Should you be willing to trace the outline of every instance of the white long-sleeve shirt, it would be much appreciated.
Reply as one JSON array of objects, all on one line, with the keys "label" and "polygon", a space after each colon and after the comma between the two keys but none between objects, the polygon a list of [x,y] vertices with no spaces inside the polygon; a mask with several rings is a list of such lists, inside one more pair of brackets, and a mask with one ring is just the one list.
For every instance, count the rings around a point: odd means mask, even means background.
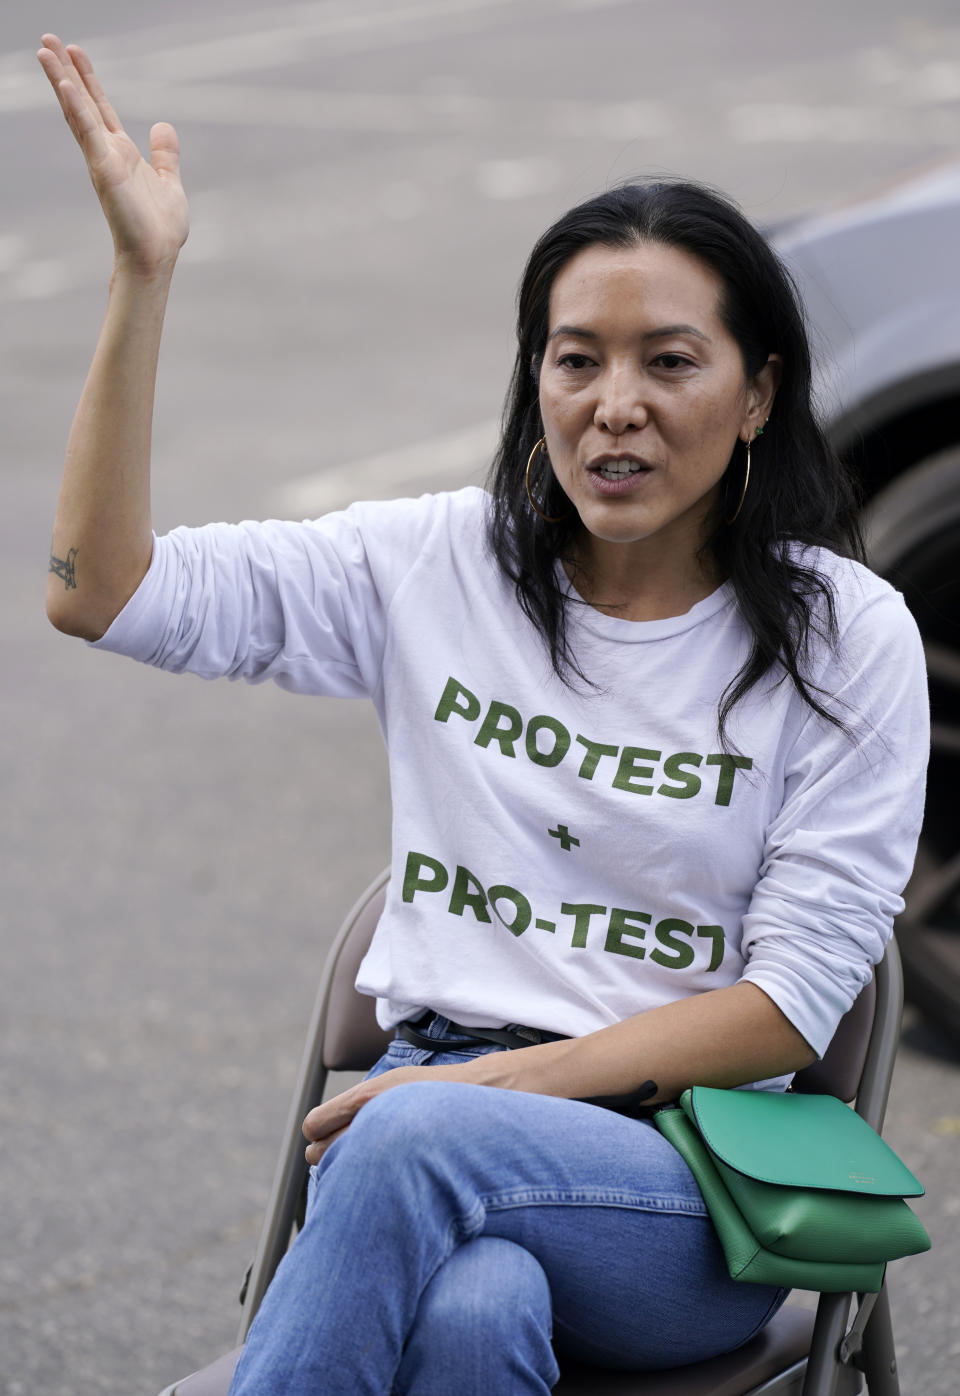
[{"label": "white long-sleeve shirt", "polygon": [[866,569],[823,550],[810,557],[835,585],[840,636],[836,649],[815,640],[805,672],[850,731],[846,734],[817,717],[785,678],[770,674],[732,710],[726,752],[717,741],[717,703],[752,643],[727,584],[678,617],[642,623],[610,618],[568,595],[570,635],[580,665],[595,687],[562,684],[486,544],[484,493],[469,489],[420,499],[360,505],[309,523],[271,522],[178,529],[155,542],[150,572],[99,645],[172,671],[275,682],[296,692],[372,698],[387,742],[393,805],[393,870],[385,912],[359,974],[358,989],[378,997],[378,1019],[386,1027],[429,1008],[477,1027],[519,1023],[579,1036],[655,1005],[745,979],[762,988],[819,1054],[881,956],[911,867],[922,816],[928,716],[922,648],[900,594]]}]

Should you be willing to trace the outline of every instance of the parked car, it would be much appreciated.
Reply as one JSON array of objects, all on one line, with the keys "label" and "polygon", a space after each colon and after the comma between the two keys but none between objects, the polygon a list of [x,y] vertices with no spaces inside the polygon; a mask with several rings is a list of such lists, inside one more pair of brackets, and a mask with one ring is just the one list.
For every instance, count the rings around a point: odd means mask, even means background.
[{"label": "parked car", "polygon": [[865,533],[871,565],[902,590],[923,634],[931,686],[932,748],[926,815],[915,870],[897,926],[909,997],[951,1034],[960,1034],[960,596],[960,163],[927,171],[867,201],[772,228],[768,236],[796,278],[806,306],[818,359],[818,397],[835,447],[856,469],[863,487]]}]

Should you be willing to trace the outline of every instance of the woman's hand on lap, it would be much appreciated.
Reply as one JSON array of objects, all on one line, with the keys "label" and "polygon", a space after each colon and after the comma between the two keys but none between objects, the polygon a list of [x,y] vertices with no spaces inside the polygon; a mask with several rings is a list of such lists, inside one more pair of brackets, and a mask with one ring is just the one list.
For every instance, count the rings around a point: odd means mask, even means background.
[{"label": "woman's hand on lap", "polygon": [[305,1138],[311,1141],[304,1153],[307,1161],[310,1165],[318,1163],[330,1145],[346,1131],[361,1108],[377,1095],[395,1086],[416,1081],[461,1081],[468,1079],[462,1065],[444,1065],[440,1066],[412,1066],[395,1068],[367,1081],[363,1081],[310,1111],[303,1122],[302,1131]]},{"label": "woman's hand on lap", "polygon": [[37,57],[55,92],[66,119],[84,155],[90,176],[113,236],[117,259],[148,275],[171,268],[187,236],[189,225],[187,202],[180,179],[178,137],[171,124],[160,122],[150,129],[150,162],[142,157],[135,143],[126,133],[104,93],[88,56],[76,45],[65,46],[56,35],[46,34]]}]

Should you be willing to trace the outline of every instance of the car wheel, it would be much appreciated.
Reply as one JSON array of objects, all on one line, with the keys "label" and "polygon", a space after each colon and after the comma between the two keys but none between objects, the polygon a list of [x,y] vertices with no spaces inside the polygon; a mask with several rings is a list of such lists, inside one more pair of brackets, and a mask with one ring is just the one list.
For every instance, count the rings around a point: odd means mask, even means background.
[{"label": "car wheel", "polygon": [[913,1002],[955,1037],[960,1037],[960,813],[956,796],[960,779],[960,445],[922,463],[882,492],[871,504],[863,520],[870,565],[901,590],[919,626],[924,641],[931,692],[931,761],[924,823],[914,873],[905,893],[906,907],[895,928],[904,963],[906,992]]}]

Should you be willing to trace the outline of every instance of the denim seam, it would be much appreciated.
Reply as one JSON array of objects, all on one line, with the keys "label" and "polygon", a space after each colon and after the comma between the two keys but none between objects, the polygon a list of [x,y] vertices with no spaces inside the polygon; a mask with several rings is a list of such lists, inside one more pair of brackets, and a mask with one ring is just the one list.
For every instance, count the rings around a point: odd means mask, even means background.
[{"label": "denim seam", "polygon": [[559,1192],[551,1189],[525,1189],[490,1196],[482,1195],[482,1203],[487,1211],[507,1210],[530,1205],[555,1206],[596,1206],[700,1217],[708,1217],[707,1210],[701,1201],[673,1197],[669,1198],[613,1191],[577,1190]]},{"label": "denim seam", "polygon": [[443,1056],[454,1055],[467,1059],[501,1050],[493,1044],[489,1047],[474,1047],[454,1041],[446,1041],[438,1040],[435,1047],[430,1049],[417,1047],[412,1044],[392,1042],[388,1048],[386,1055],[396,1058],[411,1058],[416,1057],[423,1059],[442,1054]]}]

